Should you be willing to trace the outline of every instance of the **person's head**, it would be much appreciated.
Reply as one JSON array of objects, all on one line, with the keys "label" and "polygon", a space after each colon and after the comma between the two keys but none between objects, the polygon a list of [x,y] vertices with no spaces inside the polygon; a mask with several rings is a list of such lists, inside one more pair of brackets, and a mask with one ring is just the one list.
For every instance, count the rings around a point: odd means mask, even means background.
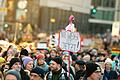
[{"label": "person's head", "polygon": [[91,57],[91,61],[96,62],[96,56],[92,55]]},{"label": "person's head", "polygon": [[18,53],[15,53],[14,57],[18,57],[19,59],[20,55],[20,52],[16,52]]},{"label": "person's head", "polygon": [[82,60],[82,55],[80,54],[77,55],[77,60]]},{"label": "person's head", "polygon": [[62,56],[63,60],[68,60],[69,58],[69,52],[65,51],[61,53],[64,55]]},{"label": "person's head", "polygon": [[21,76],[19,72],[15,70],[11,70],[7,71],[5,75],[4,80],[21,80]]},{"label": "person's head", "polygon": [[111,70],[112,68],[112,60],[108,58],[105,60],[105,70]]},{"label": "person's head", "polygon": [[5,59],[2,57],[0,57],[0,66],[1,66],[5,63]]},{"label": "person's head", "polygon": [[85,62],[81,60],[76,60],[75,65],[75,67],[76,71],[81,70],[85,70]]},{"label": "person's head", "polygon": [[2,55],[3,58],[6,58],[7,56],[7,51],[4,51]]},{"label": "person's head", "polygon": [[31,71],[33,67],[33,59],[30,57],[23,57],[22,59],[24,68],[27,70]]},{"label": "person's head", "polygon": [[101,53],[99,55],[99,60],[103,61],[104,59],[105,61],[105,54]]},{"label": "person's head", "polygon": [[98,54],[98,50],[94,48],[94,50],[93,48],[90,52],[91,55],[97,56]]},{"label": "person's head", "polygon": [[24,56],[28,56],[28,51],[26,49],[22,49],[20,53],[20,55],[23,59]]},{"label": "person's head", "polygon": [[6,64],[2,66],[3,72],[4,73],[10,69],[9,65],[10,67],[10,63],[8,61]]},{"label": "person's head", "polygon": [[30,72],[30,80],[43,80],[44,78],[45,71],[42,69],[38,67],[33,68]]},{"label": "person's head", "polygon": [[21,62],[19,58],[12,58],[10,61],[9,68],[12,69],[20,71],[21,69]]},{"label": "person's head", "polygon": [[60,57],[57,57],[53,58],[50,62],[50,69],[55,72],[61,69],[62,65],[62,61],[63,62],[61,58]]},{"label": "person's head", "polygon": [[87,62],[90,61],[90,57],[91,58],[89,54],[87,54],[83,57],[83,61]]},{"label": "person's head", "polygon": [[105,65],[105,70],[111,70],[112,68],[112,64],[110,62],[106,62]]},{"label": "person's head", "polygon": [[70,58],[70,65],[73,63],[72,58],[72,56],[70,56],[69,52],[65,51],[61,54],[63,54],[62,57],[63,62],[68,65],[69,63],[68,59],[69,60]]},{"label": "person's head", "polygon": [[86,64],[86,71],[85,75],[88,79],[89,80],[100,80],[101,76],[101,69],[99,65],[95,63],[89,62]]},{"label": "person's head", "polygon": [[43,54],[39,54],[37,57],[38,66],[39,65],[43,65],[45,62],[45,55]]},{"label": "person's head", "polygon": [[55,58],[56,57],[58,53],[57,50],[53,49],[50,51],[50,54],[51,58]]}]

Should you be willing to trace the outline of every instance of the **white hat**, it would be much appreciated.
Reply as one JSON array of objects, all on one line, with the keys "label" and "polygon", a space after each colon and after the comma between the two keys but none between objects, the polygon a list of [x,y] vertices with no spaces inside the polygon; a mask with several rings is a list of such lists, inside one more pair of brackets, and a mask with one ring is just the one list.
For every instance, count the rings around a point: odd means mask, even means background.
[{"label": "white hat", "polygon": [[112,65],[112,60],[109,58],[108,57],[105,61],[105,65],[107,63],[111,63]]}]

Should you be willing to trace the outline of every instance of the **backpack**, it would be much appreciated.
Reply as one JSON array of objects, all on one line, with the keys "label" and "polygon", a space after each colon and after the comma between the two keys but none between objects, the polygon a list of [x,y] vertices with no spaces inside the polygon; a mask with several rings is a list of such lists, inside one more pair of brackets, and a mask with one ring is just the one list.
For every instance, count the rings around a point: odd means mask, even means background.
[{"label": "backpack", "polygon": [[64,74],[65,78],[65,80],[69,80],[68,75],[67,77],[67,72],[65,73],[63,73],[60,75],[58,79]]},{"label": "backpack", "polygon": [[[67,71],[66,73],[63,73],[59,75],[58,79],[64,74],[65,78],[65,80],[69,80],[68,76],[67,75]],[[51,72],[48,72],[46,77],[48,80],[48,77],[50,73]]]},{"label": "backpack", "polygon": [[[75,75],[71,67],[70,68],[70,75],[71,73],[74,79],[75,77]],[[61,67],[63,68],[66,72],[68,72],[67,68],[67,64],[64,64],[65,65]]]}]

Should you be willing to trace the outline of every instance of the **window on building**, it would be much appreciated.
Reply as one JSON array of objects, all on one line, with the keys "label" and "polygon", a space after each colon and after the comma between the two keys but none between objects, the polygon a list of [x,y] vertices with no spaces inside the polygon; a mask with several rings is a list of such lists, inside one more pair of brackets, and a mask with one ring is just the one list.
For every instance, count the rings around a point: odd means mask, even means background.
[{"label": "window on building", "polygon": [[114,12],[112,11],[103,11],[99,10],[98,12],[97,10],[97,14],[95,16],[96,19],[100,19],[113,21],[114,19]]},{"label": "window on building", "polygon": [[105,7],[115,7],[115,0],[102,0],[102,6]]},{"label": "window on building", "polygon": [[115,1],[117,0],[92,0],[92,5],[94,5],[104,7],[109,7],[114,8],[115,6]]}]

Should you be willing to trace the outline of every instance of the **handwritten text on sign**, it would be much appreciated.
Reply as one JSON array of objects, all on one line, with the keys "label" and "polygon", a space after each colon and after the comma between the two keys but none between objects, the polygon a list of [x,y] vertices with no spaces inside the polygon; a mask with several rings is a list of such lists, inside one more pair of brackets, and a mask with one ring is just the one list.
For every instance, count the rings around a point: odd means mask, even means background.
[{"label": "handwritten text on sign", "polygon": [[78,32],[73,32],[65,31],[61,31],[60,33],[59,46],[62,50],[65,50],[73,52],[78,52],[80,49],[80,36]]}]

